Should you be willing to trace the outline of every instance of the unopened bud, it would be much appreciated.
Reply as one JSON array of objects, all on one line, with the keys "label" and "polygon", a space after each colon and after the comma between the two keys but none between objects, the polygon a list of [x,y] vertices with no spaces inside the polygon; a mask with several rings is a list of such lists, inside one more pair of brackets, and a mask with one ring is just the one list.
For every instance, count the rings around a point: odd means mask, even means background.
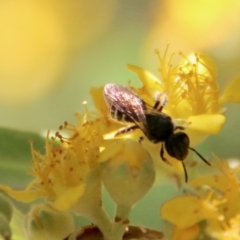
[{"label": "unopened bud", "polygon": [[101,164],[102,176],[103,182],[107,190],[112,198],[118,205],[125,206],[131,206],[141,199],[145,194],[149,191],[153,184],[155,179],[155,171],[153,163],[148,153],[139,143],[129,139],[117,139],[103,151],[101,156],[102,166]]},{"label": "unopened bud", "polygon": [[50,205],[46,204],[41,204],[33,207],[30,212],[26,217],[25,222],[26,233],[29,240],[56,240],[63,239],[72,232],[74,231],[74,222],[70,214],[66,212],[60,212],[53,209]]}]

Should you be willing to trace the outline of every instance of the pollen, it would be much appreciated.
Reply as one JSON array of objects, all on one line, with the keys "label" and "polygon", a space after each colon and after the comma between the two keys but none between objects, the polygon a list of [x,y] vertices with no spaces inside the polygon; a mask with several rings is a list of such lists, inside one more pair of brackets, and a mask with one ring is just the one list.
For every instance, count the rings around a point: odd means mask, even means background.
[{"label": "pollen", "polygon": [[99,147],[103,137],[99,134],[96,134],[96,125],[97,121],[93,118],[90,120],[87,112],[82,115],[77,115],[78,123],[75,125],[69,123],[65,121],[59,128],[61,133],[57,131],[53,137],[49,137],[49,131],[46,138],[46,154],[44,155],[34,150],[32,142],[31,145],[33,167],[31,172],[36,178],[34,188],[46,191],[49,197],[54,199],[55,198],[69,188],[78,186],[84,183],[90,171],[98,167]]}]

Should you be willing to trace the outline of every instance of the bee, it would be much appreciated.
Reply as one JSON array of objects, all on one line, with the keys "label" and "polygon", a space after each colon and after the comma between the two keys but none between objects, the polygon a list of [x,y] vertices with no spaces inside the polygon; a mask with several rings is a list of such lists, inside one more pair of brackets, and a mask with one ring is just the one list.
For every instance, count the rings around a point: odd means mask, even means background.
[{"label": "bee", "polygon": [[[186,168],[184,164],[184,160],[187,156],[189,150],[195,152],[199,157],[203,161],[208,165],[211,165],[204,157],[193,148],[190,147],[190,141],[188,135],[183,131],[185,127],[176,125],[172,120],[170,116],[162,112],[163,108],[167,103],[167,95],[158,94],[154,106],[148,105],[144,100],[128,87],[123,86],[111,83],[105,85],[104,90],[104,97],[107,105],[110,110],[110,114],[112,118],[121,122],[131,123],[135,124],[120,130],[115,134],[115,136],[132,131],[139,128],[150,141],[156,144],[161,142],[160,157],[164,162],[170,164],[164,155],[164,148],[170,156],[182,162],[185,175],[185,181],[188,182],[188,177]],[[143,141],[143,137],[140,137],[139,142]]]}]

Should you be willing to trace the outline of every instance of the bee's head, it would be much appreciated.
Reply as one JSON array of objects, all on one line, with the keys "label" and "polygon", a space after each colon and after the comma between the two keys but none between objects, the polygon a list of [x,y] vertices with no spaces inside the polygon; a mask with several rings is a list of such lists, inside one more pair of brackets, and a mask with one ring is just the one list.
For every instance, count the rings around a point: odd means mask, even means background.
[{"label": "bee's head", "polygon": [[187,134],[183,132],[178,132],[169,136],[165,142],[165,147],[167,151],[170,156],[175,158],[178,160],[182,161],[187,157],[188,153],[189,145],[190,143],[189,138]]},{"label": "bee's head", "polygon": [[190,142],[189,138],[187,134],[183,132],[178,132],[169,136],[165,142],[165,147],[167,151],[170,156],[175,158],[178,160],[182,161],[182,163],[184,170],[185,176],[185,180],[187,183],[188,177],[187,172],[183,160],[187,157],[188,153],[188,149],[189,149],[196,153],[206,164],[211,165],[203,156],[194,149],[190,147],[189,146]]}]

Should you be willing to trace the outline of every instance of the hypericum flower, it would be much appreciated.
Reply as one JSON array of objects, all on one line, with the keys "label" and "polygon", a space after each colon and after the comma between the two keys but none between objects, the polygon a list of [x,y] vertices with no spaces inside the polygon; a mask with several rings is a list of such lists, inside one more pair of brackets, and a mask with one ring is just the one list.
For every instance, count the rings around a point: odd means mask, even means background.
[{"label": "hypericum flower", "polygon": [[[180,53],[181,61],[176,64],[172,65],[174,53],[168,58],[168,49],[168,45],[162,57],[158,51],[156,51],[160,62],[159,72],[162,75],[160,80],[148,71],[136,66],[128,65],[128,68],[137,74],[143,85],[139,88],[134,87],[129,84],[133,91],[149,105],[154,106],[156,99],[156,95],[161,97],[167,95],[168,100],[162,111],[167,114],[179,125],[186,127],[185,131],[190,140],[190,146],[192,147],[200,143],[210,134],[217,134],[222,128],[225,122],[224,109],[222,105],[227,102],[240,102],[240,98],[237,89],[240,89],[240,78],[229,83],[221,97],[219,95],[219,90],[216,77],[217,73],[216,67],[213,61],[206,55],[196,53],[187,57]],[[120,128],[122,124],[110,119],[109,111],[103,97],[103,87],[99,88],[92,88],[91,93],[96,107],[100,112],[108,127],[107,132],[116,131]],[[146,146],[146,148],[160,168],[167,172],[170,171],[172,176],[172,170],[176,171],[177,175],[182,171],[182,165],[166,153],[166,157],[173,167],[165,166],[159,160],[159,146]],[[140,131],[134,131],[129,134],[121,137],[126,137],[137,140],[142,132]],[[104,136],[107,137],[113,137],[112,133]]]},{"label": "hypericum flower", "polygon": [[[100,120],[98,119],[89,120],[90,117],[86,109],[84,116],[78,115],[78,124],[75,126],[65,122],[64,125],[60,127],[60,130],[65,130],[70,131],[70,137],[64,137],[57,132],[55,137],[49,138],[49,134],[47,135],[46,142],[46,154],[43,155],[34,150],[31,143],[33,166],[31,173],[36,178],[27,186],[26,190],[20,191],[13,190],[9,187],[0,185],[0,189],[6,192],[12,197],[25,202],[29,202],[39,198],[45,198],[52,203],[52,206],[59,210],[67,210],[72,208],[78,206],[78,213],[82,215],[81,211],[84,211],[83,215],[88,213],[86,206],[80,207],[78,204],[83,197],[85,193],[90,191],[94,192],[96,204],[98,207],[100,204],[100,191],[101,187],[100,176],[100,170],[98,162],[98,158],[100,152],[99,148],[102,141],[102,137],[100,133]],[[56,138],[60,139],[60,143],[56,143]]]},{"label": "hypericum flower", "polygon": [[[196,195],[191,195],[181,196],[166,202],[161,209],[161,216],[174,224],[174,226],[182,231],[187,231],[188,228],[199,224],[200,221],[205,220],[206,224],[206,228],[201,230],[203,233],[211,237],[221,240],[232,240],[239,239],[239,235],[240,229],[239,225],[240,221],[240,207],[239,198],[240,200],[239,175],[240,166],[239,164],[233,168],[231,168],[226,160],[223,160],[215,156],[215,161],[211,163],[218,171],[218,172],[208,176],[203,176],[193,180],[188,184],[196,190]],[[197,195],[205,189],[203,188],[211,189],[207,198],[203,198]],[[188,206],[185,208],[181,206]]]},{"label": "hypericum flower", "polygon": [[[173,230],[171,239],[185,240],[186,239],[193,240],[197,237],[199,232],[200,232],[198,224],[203,220],[212,219],[217,221],[221,221],[223,219],[223,215],[218,212],[218,205],[222,204],[225,200],[224,198],[220,198],[214,199],[214,191],[208,191],[206,195],[202,197],[193,195],[180,196],[166,202],[162,206],[160,210],[160,214],[162,218],[168,221],[173,224]],[[174,235],[177,238],[173,238]]]},{"label": "hypericum flower", "polygon": [[187,134],[190,136],[191,141],[191,145],[195,145],[204,139],[209,134],[217,134],[221,129],[225,122],[225,118],[222,114],[224,110],[221,104],[228,102],[240,102],[239,94],[238,94],[240,87],[240,79],[230,82],[220,99],[219,95],[219,91],[216,79],[217,72],[214,62],[206,55],[196,53],[187,57],[180,53],[182,59],[178,64],[174,65],[170,64],[173,60],[173,54],[168,58],[168,45],[162,57],[159,52],[156,50],[160,63],[159,71],[161,75],[161,79],[159,79],[149,72],[139,67],[132,65],[128,65],[128,68],[137,74],[143,85],[141,88],[136,88],[132,87],[142,98],[150,104],[153,105],[158,92],[163,92],[168,94],[168,102],[162,111],[168,114],[174,119],[185,119],[188,124]]}]

